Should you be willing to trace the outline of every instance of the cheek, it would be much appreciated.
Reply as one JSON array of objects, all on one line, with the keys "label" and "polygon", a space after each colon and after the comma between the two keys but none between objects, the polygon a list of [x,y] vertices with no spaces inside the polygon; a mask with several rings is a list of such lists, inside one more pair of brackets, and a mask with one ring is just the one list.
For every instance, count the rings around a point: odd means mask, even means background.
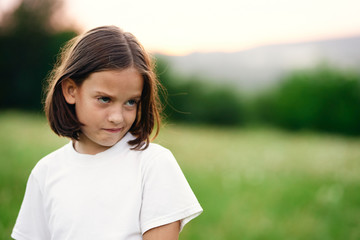
[{"label": "cheek", "polygon": [[100,114],[101,114],[101,111],[98,109],[94,108],[89,101],[82,101],[80,100],[75,104],[76,114],[80,122],[81,121],[90,121]]},{"label": "cheek", "polygon": [[134,111],[130,111],[126,113],[126,117],[127,121],[132,123],[133,122],[135,121],[137,115],[137,111],[135,109]]}]

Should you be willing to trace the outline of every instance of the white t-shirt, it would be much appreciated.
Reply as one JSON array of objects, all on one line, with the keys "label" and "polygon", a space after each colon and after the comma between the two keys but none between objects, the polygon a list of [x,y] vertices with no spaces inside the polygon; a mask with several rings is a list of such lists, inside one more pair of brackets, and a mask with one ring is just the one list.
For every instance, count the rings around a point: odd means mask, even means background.
[{"label": "white t-shirt", "polygon": [[28,181],[25,196],[14,228],[11,236],[18,240],[81,240],[100,240],[141,240],[143,233],[152,228],[181,220],[181,230],[186,223],[200,214],[202,209],[171,152],[156,144],[151,143],[147,149],[143,151],[130,150],[131,146],[127,142],[135,137],[128,133],[124,138],[111,148],[95,155],[81,154],[75,151],[71,142],[40,160],[32,171]]}]

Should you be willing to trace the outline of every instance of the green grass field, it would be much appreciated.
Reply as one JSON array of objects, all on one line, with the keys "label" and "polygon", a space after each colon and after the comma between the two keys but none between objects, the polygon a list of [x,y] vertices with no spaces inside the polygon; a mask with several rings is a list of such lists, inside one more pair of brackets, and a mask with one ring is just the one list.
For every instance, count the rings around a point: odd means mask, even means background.
[{"label": "green grass field", "polygon": [[[172,150],[204,209],[204,213],[185,227],[180,236],[181,240],[274,239],[299,240],[320,239],[329,240],[360,239],[360,138],[350,138],[305,132],[295,134],[268,128],[223,128],[212,126],[192,126],[168,124],[162,130],[156,142]],[[0,239],[8,239],[18,212],[23,196],[28,175],[35,164],[41,157],[63,145],[67,140],[56,136],[50,131],[44,118],[38,115],[15,112],[2,112],[0,118]]]}]

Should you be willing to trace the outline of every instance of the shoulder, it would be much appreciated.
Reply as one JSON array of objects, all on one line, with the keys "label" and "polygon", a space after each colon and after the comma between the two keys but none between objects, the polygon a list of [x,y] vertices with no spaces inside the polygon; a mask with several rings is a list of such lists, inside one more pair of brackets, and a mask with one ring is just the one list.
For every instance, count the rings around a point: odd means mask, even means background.
[{"label": "shoulder", "polygon": [[150,143],[148,147],[144,150],[143,151],[145,155],[156,155],[167,154],[171,154],[171,151],[168,149],[156,143]]},{"label": "shoulder", "polygon": [[171,151],[168,149],[158,144],[154,143],[150,143],[148,147],[145,149],[139,152],[140,155],[142,160],[145,161],[149,162],[154,161],[158,161],[162,159],[175,159]]},{"label": "shoulder", "polygon": [[151,171],[155,169],[161,170],[165,170],[171,168],[179,168],[178,162],[170,150],[158,144],[154,143],[150,143],[148,147],[148,148],[139,152],[140,156],[140,160],[142,168],[142,170],[146,172]]},{"label": "shoulder", "polygon": [[32,174],[36,177],[40,177],[47,172],[49,168],[59,167],[55,165],[63,164],[61,163],[64,161],[60,161],[66,158],[66,152],[69,147],[70,143],[69,143],[52,152],[47,155],[38,161],[34,168],[32,170]]}]

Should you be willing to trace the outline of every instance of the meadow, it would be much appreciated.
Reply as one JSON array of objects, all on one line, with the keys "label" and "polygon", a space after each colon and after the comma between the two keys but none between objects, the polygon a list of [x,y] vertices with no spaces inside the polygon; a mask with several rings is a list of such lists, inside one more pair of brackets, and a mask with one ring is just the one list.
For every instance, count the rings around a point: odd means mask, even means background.
[{"label": "meadow", "polygon": [[[355,138],[301,131],[292,133],[268,127],[254,127],[238,128],[167,123],[155,141],[172,150],[204,209],[204,213],[186,226],[180,236],[180,240],[230,240],[234,239],[259,240],[263,239],[322,240],[360,239],[360,138]],[[68,139],[60,138],[51,132],[43,116],[29,113],[7,111],[0,113],[0,239],[8,239],[21,204],[28,176],[37,161],[48,153],[67,143]]]}]

